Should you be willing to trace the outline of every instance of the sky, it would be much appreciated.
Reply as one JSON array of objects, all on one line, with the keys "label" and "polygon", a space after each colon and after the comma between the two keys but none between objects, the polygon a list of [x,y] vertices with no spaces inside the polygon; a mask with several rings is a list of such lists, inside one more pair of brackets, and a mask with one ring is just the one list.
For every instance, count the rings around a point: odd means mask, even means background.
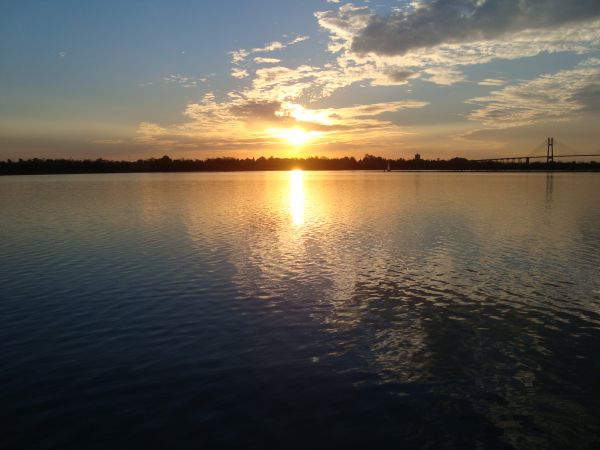
[{"label": "sky", "polygon": [[0,6],[0,158],[92,158],[129,159],[169,156],[176,158],[291,156],[360,157],[367,153],[392,158],[412,158],[416,152],[426,158],[526,156],[532,154],[549,135],[556,138],[555,154],[600,152],[600,2],[596,0],[380,0],[346,2],[342,0],[219,0],[127,0],[92,2],[76,0],[4,0]]}]

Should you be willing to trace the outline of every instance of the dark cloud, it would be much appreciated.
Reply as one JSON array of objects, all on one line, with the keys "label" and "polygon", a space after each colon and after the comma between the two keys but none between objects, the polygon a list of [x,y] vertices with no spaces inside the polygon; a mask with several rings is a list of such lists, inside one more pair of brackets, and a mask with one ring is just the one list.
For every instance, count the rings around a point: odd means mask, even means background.
[{"label": "dark cloud", "polygon": [[281,114],[282,103],[275,101],[271,102],[256,102],[250,101],[241,105],[235,105],[230,108],[231,113],[249,122],[259,122],[278,127],[300,127],[307,131],[337,131],[349,129],[349,127],[344,125],[331,125],[314,122],[298,120],[290,115]]},{"label": "dark cloud", "polygon": [[398,83],[407,81],[409,79],[415,75],[414,72],[399,70],[394,70],[387,73],[388,77],[393,81]]},{"label": "dark cloud", "polygon": [[572,95],[571,99],[581,104],[581,109],[582,111],[598,113],[600,112],[600,79],[596,82],[588,85],[582,88]]},{"label": "dark cloud", "polygon": [[281,103],[276,101],[271,102],[248,102],[241,105],[235,105],[230,108],[231,113],[237,116],[258,120],[271,120],[280,119],[275,115],[281,108]]},{"label": "dark cloud", "polygon": [[250,122],[266,122],[274,126],[293,126],[298,124],[298,121],[294,118],[288,115],[279,114],[282,107],[281,102],[276,101],[268,102],[270,101],[259,102],[250,101],[241,105],[235,105],[230,108],[230,112],[236,116]]},{"label": "dark cloud", "polygon": [[495,39],[519,31],[550,27],[600,17],[600,0],[430,0],[421,7],[412,11],[399,11],[385,17],[373,16],[366,27],[352,41],[352,50],[362,54],[370,52],[383,55],[401,55],[413,49],[426,48],[446,43],[461,43]]}]

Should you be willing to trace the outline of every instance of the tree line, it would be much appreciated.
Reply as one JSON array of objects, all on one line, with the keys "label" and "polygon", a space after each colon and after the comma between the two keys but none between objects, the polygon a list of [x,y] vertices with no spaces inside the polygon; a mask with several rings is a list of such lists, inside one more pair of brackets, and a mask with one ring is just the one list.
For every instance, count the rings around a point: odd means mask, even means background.
[{"label": "tree line", "polygon": [[471,170],[488,170],[492,171],[515,170],[555,170],[578,171],[600,171],[600,162],[533,162],[528,164],[521,162],[477,161],[460,158],[453,158],[448,160],[406,159],[389,159],[368,154],[360,159],[349,157],[334,158],[318,157],[296,158],[265,157],[240,159],[231,157],[200,159],[172,159],[168,156],[131,161],[99,159],[92,160],[60,159],[42,159],[38,158],[0,161],[0,175],[37,174],[117,173],[156,172],[208,172],[231,171],[275,171],[299,169],[306,170],[386,170],[388,166],[392,170],[448,170],[452,171]]}]

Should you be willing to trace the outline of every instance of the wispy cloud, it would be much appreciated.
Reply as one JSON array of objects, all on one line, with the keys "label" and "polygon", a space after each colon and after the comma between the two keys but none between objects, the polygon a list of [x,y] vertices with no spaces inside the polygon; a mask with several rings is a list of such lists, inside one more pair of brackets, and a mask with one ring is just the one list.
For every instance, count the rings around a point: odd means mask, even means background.
[{"label": "wispy cloud", "polygon": [[246,78],[249,76],[249,72],[245,69],[244,69],[237,67],[233,67],[231,71],[231,76],[235,78],[241,79]]},{"label": "wispy cloud", "polygon": [[109,145],[118,145],[123,144],[126,142],[124,140],[118,139],[96,139],[98,140],[94,140],[90,141],[94,144]]},{"label": "wispy cloud", "polygon": [[502,86],[506,84],[505,80],[487,78],[478,82],[478,85],[485,86]]},{"label": "wispy cloud", "polygon": [[263,150],[281,147],[278,130],[300,128],[309,133],[317,133],[320,139],[315,145],[366,143],[401,137],[407,133],[388,120],[381,118],[383,114],[397,111],[402,109],[421,108],[427,105],[427,102],[412,100],[387,102],[339,108],[326,108],[316,109],[306,108],[298,103],[250,99],[239,93],[231,93],[224,101],[218,101],[213,93],[207,93],[200,102],[188,105],[184,114],[190,120],[186,123],[169,126],[162,126],[151,123],[142,123],[138,130],[138,141],[148,144],[169,145],[178,148],[184,148],[194,145],[204,148],[233,150],[243,143],[246,148],[259,148]]},{"label": "wispy cloud", "polygon": [[162,80],[168,83],[177,84],[183,87],[190,88],[197,87],[199,83],[207,82],[207,78],[203,77],[200,78],[178,74],[172,74],[162,78]]},{"label": "wispy cloud", "polygon": [[489,128],[504,128],[515,127],[550,121],[565,121],[572,120],[578,117],[584,112],[589,111],[600,112],[600,59],[592,58],[580,64],[573,69],[546,75],[492,92],[488,96],[473,98],[467,102],[481,106],[468,115],[471,120],[477,121]]},{"label": "wispy cloud", "polygon": [[424,69],[424,73],[428,74],[427,80],[440,85],[452,85],[465,79],[462,72],[452,67],[430,67],[432,68]]},{"label": "wispy cloud", "polygon": [[300,35],[285,43],[280,42],[282,41],[273,41],[268,43],[263,46],[250,49],[240,49],[230,52],[231,60],[233,64],[239,65],[246,61],[249,56],[258,53],[268,53],[284,49],[288,47],[305,41],[309,39],[309,37]]},{"label": "wispy cloud", "polygon": [[309,38],[310,40],[309,36],[308,36],[301,35],[296,37],[287,44],[288,46],[297,44],[308,40]]},{"label": "wispy cloud", "polygon": [[[548,52],[572,52],[584,55],[600,45],[600,21],[584,17],[577,7],[565,6],[567,19],[556,19],[556,11],[532,28],[514,25],[525,16],[513,15],[502,31],[492,31],[475,39],[477,27],[471,25],[470,32],[451,39],[441,35],[430,41],[413,36],[398,52],[374,50],[362,53],[356,45],[375,22],[402,16],[413,28],[417,26],[416,17],[439,18],[438,12],[432,13],[430,8],[441,8],[441,0],[415,1],[382,19],[368,6],[358,6],[348,3],[315,14],[318,24],[329,36],[327,51],[328,62],[321,64],[286,65],[286,53],[279,51],[309,38],[304,35],[285,41],[272,41],[262,46],[230,52],[232,64],[231,75],[239,80],[236,89],[216,95],[208,92],[200,101],[187,105],[184,114],[186,122],[177,125],[141,124],[138,131],[139,141],[182,148],[234,149],[239,148],[268,150],[282,144],[273,130],[298,127],[319,134],[317,145],[397,145],[410,131],[393,123],[391,118],[399,110],[424,108],[429,103],[416,99],[409,99],[362,105],[317,108],[310,105],[327,104],[327,99],[340,89],[357,84],[365,87],[406,85],[417,80],[448,86],[465,81],[465,66],[482,64],[499,59],[516,59]],[[476,108],[462,125],[465,132],[477,121],[489,127],[504,128],[572,117],[600,105],[598,83],[599,65],[591,59],[575,68],[509,86],[506,81],[494,78],[481,79],[477,84],[499,88],[486,96],[469,100]],[[464,4],[467,12],[474,8],[481,18],[485,12],[481,5],[504,7],[496,0],[463,1],[445,0],[446,5]],[[538,29],[550,23],[557,25],[540,33]],[[593,4],[583,1],[592,12],[596,10]],[[506,8],[513,5],[516,0],[506,0]],[[448,26],[457,26],[450,16]],[[558,3],[550,1],[552,8],[559,8]],[[521,5],[530,4],[529,0],[520,0]],[[276,51],[276,58],[265,55]],[[451,134],[448,129],[440,132]]]},{"label": "wispy cloud", "polygon": [[279,63],[282,61],[280,59],[274,58],[259,57],[255,57],[253,61],[257,64],[274,64]]}]

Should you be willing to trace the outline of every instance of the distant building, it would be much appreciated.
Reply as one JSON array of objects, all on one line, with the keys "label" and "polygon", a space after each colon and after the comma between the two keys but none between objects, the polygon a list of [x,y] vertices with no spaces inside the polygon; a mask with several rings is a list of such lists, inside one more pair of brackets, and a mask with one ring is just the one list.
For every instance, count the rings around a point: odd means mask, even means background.
[{"label": "distant building", "polygon": [[419,160],[421,159],[421,155],[417,153],[418,154],[415,154],[414,158],[415,160]]}]

